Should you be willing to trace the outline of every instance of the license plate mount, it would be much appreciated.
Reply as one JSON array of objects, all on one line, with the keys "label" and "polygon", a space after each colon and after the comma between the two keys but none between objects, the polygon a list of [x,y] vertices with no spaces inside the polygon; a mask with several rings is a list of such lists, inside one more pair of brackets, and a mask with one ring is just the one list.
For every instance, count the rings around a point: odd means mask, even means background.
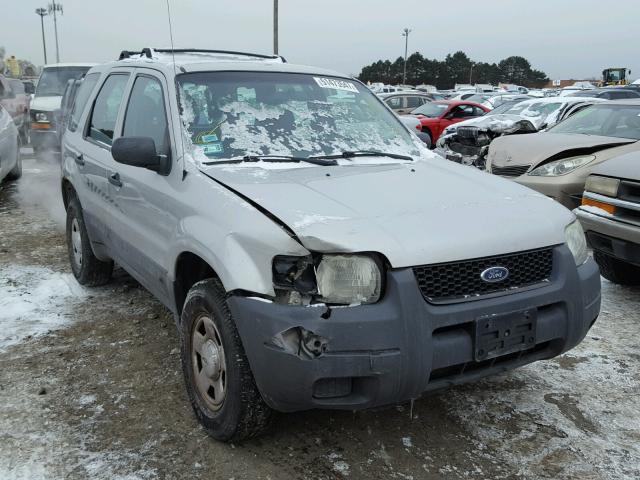
[{"label": "license plate mount", "polygon": [[474,359],[478,362],[529,349],[535,347],[536,340],[537,308],[523,310],[501,314],[483,316],[476,319],[474,330]]}]

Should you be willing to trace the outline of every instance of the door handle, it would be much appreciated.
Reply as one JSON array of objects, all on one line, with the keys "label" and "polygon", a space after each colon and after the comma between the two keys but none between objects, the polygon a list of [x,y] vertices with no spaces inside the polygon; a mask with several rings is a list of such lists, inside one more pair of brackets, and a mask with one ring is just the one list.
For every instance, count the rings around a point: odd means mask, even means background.
[{"label": "door handle", "polygon": [[82,152],[77,154],[74,154],[74,159],[76,164],[80,166],[84,166],[85,164],[85,163]]},{"label": "door handle", "polygon": [[118,187],[122,187],[123,183],[120,179],[120,175],[116,172],[109,175],[109,182],[115,186]]}]

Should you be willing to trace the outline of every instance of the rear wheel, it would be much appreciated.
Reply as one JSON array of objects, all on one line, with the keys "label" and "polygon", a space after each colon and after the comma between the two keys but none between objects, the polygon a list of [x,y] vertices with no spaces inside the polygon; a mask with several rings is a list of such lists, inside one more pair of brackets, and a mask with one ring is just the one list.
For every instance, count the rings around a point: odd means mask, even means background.
[{"label": "rear wheel", "polygon": [[608,280],[614,283],[624,285],[640,285],[640,267],[621,260],[609,255],[596,251],[594,254],[594,258],[600,268],[601,275]]},{"label": "rear wheel", "polygon": [[225,290],[218,279],[206,279],[195,284],[188,293],[181,317],[182,364],[187,391],[196,416],[205,429],[213,438],[223,441],[237,441],[260,434],[269,424],[272,411],[264,402],[256,385],[231,313],[227,305]]},{"label": "rear wheel", "polygon": [[22,155],[21,153],[22,141],[19,135],[17,141],[16,163],[14,167],[7,176],[7,180],[15,180],[19,179],[22,175]]},{"label": "rear wheel", "polygon": [[67,208],[66,233],[69,258],[72,271],[78,282],[83,285],[90,286],[97,286],[105,284],[109,282],[113,269],[113,262],[109,261],[105,262],[100,260],[94,255],[86,229],[80,203],[76,197],[72,197]]}]

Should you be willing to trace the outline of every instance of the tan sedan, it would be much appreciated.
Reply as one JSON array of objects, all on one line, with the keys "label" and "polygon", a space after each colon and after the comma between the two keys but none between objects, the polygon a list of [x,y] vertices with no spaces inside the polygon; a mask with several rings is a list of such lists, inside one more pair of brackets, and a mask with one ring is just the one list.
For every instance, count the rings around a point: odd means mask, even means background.
[{"label": "tan sedan", "polygon": [[580,205],[586,179],[595,166],[613,157],[640,150],[640,100],[623,100],[608,102],[588,107],[548,130],[534,134],[505,136],[497,138],[491,143],[487,157],[487,170],[491,173],[512,179],[521,184],[527,186],[556,200],[568,208],[573,209]]}]

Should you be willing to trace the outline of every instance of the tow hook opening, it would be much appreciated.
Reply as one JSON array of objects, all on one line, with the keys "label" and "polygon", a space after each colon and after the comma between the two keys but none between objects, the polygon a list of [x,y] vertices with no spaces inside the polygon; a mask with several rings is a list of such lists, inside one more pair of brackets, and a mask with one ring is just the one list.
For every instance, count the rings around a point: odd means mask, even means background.
[{"label": "tow hook opening", "polygon": [[327,351],[329,341],[328,339],[318,335],[300,326],[290,328],[274,336],[268,344],[303,359],[312,359],[317,358]]}]

